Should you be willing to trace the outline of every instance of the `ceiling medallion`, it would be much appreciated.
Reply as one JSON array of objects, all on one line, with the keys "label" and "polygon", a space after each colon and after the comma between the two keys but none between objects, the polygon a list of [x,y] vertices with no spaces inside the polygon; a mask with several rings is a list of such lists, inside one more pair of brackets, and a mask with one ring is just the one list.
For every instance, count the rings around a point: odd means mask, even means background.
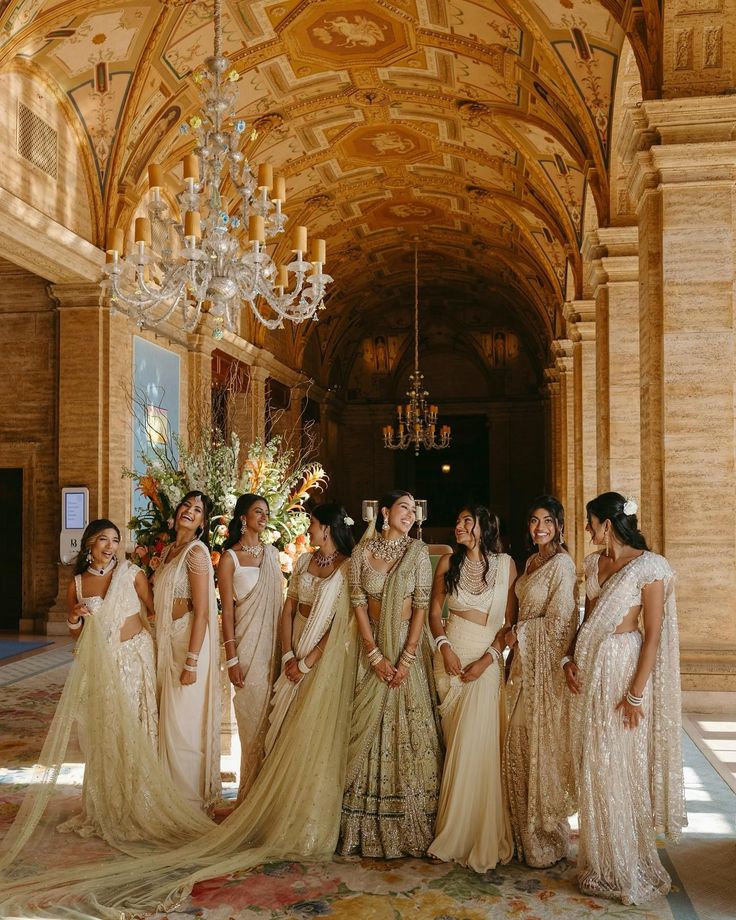
[{"label": "ceiling medallion", "polygon": [[[156,326],[175,316],[186,333],[195,330],[204,312],[214,318],[214,338],[221,338],[225,329],[238,333],[243,302],[247,303],[256,319],[269,329],[282,328],[284,319],[298,324],[315,317],[331,279],[323,270],[326,257],[325,240],[315,239],[307,256],[307,227],[295,227],[289,249],[294,255],[291,262],[278,265],[266,247],[279,241],[288,219],[281,209],[286,199],[285,178],[274,177],[271,164],[261,163],[255,176],[241,148],[248,124],[234,115],[238,75],[222,52],[221,0],[214,0],[214,53],[194,76],[202,97],[202,111],[182,127],[182,133],[194,132],[199,146],[183,162],[184,189],[176,197],[184,221],[172,217],[161,193],[165,171],[157,164],[148,165],[150,194],[146,216],[135,219],[135,248],[126,258],[123,229],[115,229],[108,244],[107,278],[102,282],[114,307],[121,307],[141,326]],[[259,120],[261,129],[277,128],[283,119],[279,113],[268,113]],[[241,249],[240,228],[247,229],[247,244]],[[324,203],[319,195],[310,201]]]},{"label": "ceiling medallion", "polygon": [[410,388],[407,392],[409,404],[396,406],[398,431],[396,436],[393,425],[383,426],[384,447],[392,450],[413,448],[416,456],[421,448],[430,449],[443,449],[450,446],[451,428],[446,424],[440,428],[438,441],[435,434],[438,411],[438,406],[428,403],[427,398],[429,394],[423,383],[424,377],[419,368],[419,361],[418,244],[415,240],[414,253],[414,370],[409,379]]}]

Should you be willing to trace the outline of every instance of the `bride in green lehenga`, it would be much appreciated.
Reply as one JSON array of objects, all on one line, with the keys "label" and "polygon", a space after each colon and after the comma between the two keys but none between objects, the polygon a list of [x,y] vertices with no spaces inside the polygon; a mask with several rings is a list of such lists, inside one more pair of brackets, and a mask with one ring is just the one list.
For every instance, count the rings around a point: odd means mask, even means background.
[{"label": "bride in green lehenga", "polygon": [[[266,759],[245,801],[222,824],[190,844],[135,860],[120,856],[97,865],[80,865],[72,861],[64,868],[39,874],[37,866],[14,867],[13,877],[1,878],[0,916],[91,918],[120,918],[122,914],[172,910],[198,882],[275,861],[293,859],[327,860],[333,855],[338,837],[357,655],[357,635],[354,618],[350,616],[347,576],[348,561],[344,559],[326,577],[317,579],[311,607],[300,605],[301,622],[291,630],[294,658],[286,662],[285,674],[302,674],[298,681],[278,679],[275,690]],[[341,529],[340,553],[349,552],[352,544],[346,512],[340,505],[324,506],[319,520],[313,516],[312,524],[328,537]],[[324,510],[331,507],[333,526],[326,525]]]},{"label": "bride in green lehenga", "polygon": [[383,496],[375,525],[380,537],[371,529],[352,554],[350,576],[351,601],[363,646],[354,701],[342,814],[340,853],[389,858],[424,855],[433,840],[443,753],[435,711],[431,647],[424,620],[432,581],[431,565],[426,544],[407,536],[415,520],[415,501],[409,492],[395,491]]}]

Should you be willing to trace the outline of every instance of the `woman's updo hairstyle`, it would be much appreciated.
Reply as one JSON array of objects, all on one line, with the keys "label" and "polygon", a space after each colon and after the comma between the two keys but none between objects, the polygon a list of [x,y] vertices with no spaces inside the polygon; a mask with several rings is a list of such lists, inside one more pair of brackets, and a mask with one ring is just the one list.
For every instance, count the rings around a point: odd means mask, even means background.
[{"label": "woman's updo hairstyle", "polygon": [[535,511],[542,508],[551,515],[555,523],[555,535],[552,542],[556,553],[567,549],[564,538],[564,507],[558,499],[550,495],[540,495],[530,503],[526,517],[526,534],[525,538],[527,549],[532,553],[536,548],[528,529]]},{"label": "woman's updo hairstyle", "polygon": [[[488,510],[484,505],[473,505],[462,507],[457,517],[467,512],[478,523],[480,531],[480,544],[479,548],[484,562],[483,579],[487,578],[489,567],[489,556],[504,552],[500,536],[500,524],[498,516]],[[444,576],[447,592],[452,593],[458,586],[462,564],[468,550],[463,544],[457,544],[452,554],[447,571]]]},{"label": "woman's updo hairstyle", "polygon": [[376,532],[380,533],[383,529],[384,519],[381,509],[385,507],[390,511],[394,504],[400,499],[404,497],[413,498],[412,493],[404,490],[393,490],[383,495],[380,500],[378,505],[379,509],[375,523]]},{"label": "woman's updo hairstyle", "polygon": [[346,510],[339,502],[329,502],[317,506],[312,510],[311,514],[321,525],[330,527],[330,534],[337,550],[343,556],[350,556],[355,545],[354,537],[350,526],[344,521],[348,516]]},{"label": "woman's updo hairstyle", "polygon": [[228,525],[228,536],[223,545],[223,553],[240,541],[243,531],[242,517],[246,515],[250,508],[258,501],[263,501],[270,510],[267,500],[263,496],[253,493],[246,493],[238,497],[234,509],[232,518]]},{"label": "woman's updo hairstyle", "polygon": [[85,572],[89,564],[88,556],[91,546],[98,534],[105,530],[110,529],[115,531],[119,541],[122,537],[118,526],[108,519],[98,519],[90,522],[84,530],[82,537],[80,550],[75,559],[74,568],[74,575],[78,575]]},{"label": "woman's updo hairstyle", "polygon": [[185,502],[192,499],[197,498],[201,499],[203,510],[203,519],[201,527],[197,531],[197,538],[206,545],[208,549],[210,548],[209,539],[209,524],[213,506],[212,500],[206,494],[199,490],[191,490],[185,494],[175,508],[173,516],[174,524],[172,531],[175,531],[176,520],[180,510]]},{"label": "woman's updo hairstyle", "polygon": [[618,540],[624,544],[636,549],[645,550],[649,549],[645,538],[639,529],[636,513],[626,514],[624,509],[627,499],[618,492],[607,492],[599,495],[587,503],[586,508],[587,519],[589,524],[593,515],[603,524],[606,520],[610,520],[614,532]]}]

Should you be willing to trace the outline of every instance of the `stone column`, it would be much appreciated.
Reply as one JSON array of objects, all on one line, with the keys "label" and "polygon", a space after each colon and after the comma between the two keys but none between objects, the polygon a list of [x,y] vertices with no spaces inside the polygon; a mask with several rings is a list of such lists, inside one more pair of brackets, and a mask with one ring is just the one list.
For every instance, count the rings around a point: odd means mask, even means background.
[{"label": "stone column", "polygon": [[598,492],[613,490],[628,496],[639,497],[641,489],[640,415],[639,334],[639,287],[638,229],[634,227],[609,227],[596,230],[597,251],[592,262],[596,320],[596,356],[598,423],[598,464],[597,487]]},{"label": "stone column", "polygon": [[638,201],[640,294],[642,526],[652,548],[665,554],[677,575],[683,684],[686,689],[736,690],[736,531],[735,400],[734,393],[736,326],[734,304],[736,225],[734,194],[736,155],[733,127],[736,122],[736,100],[732,95],[713,98],[653,100],[642,103],[637,152],[630,179],[631,200]]},{"label": "stone column", "polygon": [[[103,463],[103,445],[108,419],[108,408],[106,402],[107,376],[106,371],[107,359],[106,310],[101,305],[101,288],[97,283],[51,284],[49,292],[57,307],[59,344],[58,435],[58,473],[59,489],[69,485],[84,486],[89,490],[89,520],[107,515],[107,470]],[[53,607],[49,610],[46,631],[48,635],[64,635],[68,632],[65,621],[67,616],[66,593],[72,567],[58,563],[58,593]],[[59,501],[59,496],[49,496],[49,500]]]},{"label": "stone column", "polygon": [[216,342],[209,334],[191,334],[188,339],[187,349],[188,353],[188,372],[187,377],[188,395],[186,424],[181,426],[184,431],[188,432],[190,438],[196,439],[202,430],[211,428],[212,420],[212,355]]},{"label": "stone column", "polygon": [[577,517],[576,480],[575,421],[575,396],[573,374],[572,342],[567,339],[553,341],[553,350],[556,355],[556,366],[559,376],[560,398],[560,430],[559,453],[560,484],[559,497],[565,509],[566,525],[565,539],[572,556],[576,560],[576,548],[577,544],[575,522]]},{"label": "stone column", "polygon": [[547,443],[548,447],[547,468],[547,480],[551,493],[557,497],[562,493],[562,476],[560,459],[562,434],[561,429],[560,383],[559,378],[559,372],[556,366],[552,366],[545,369],[544,373],[547,398]]},{"label": "stone column", "polygon": [[596,390],[595,301],[581,300],[565,304],[564,312],[568,328],[568,335],[573,343],[575,461],[575,541],[576,545],[575,560],[580,572],[585,554],[585,503],[597,495],[597,415]]},{"label": "stone column", "polygon": [[234,396],[233,427],[241,442],[241,449],[244,455],[251,444],[259,437],[262,441],[265,437],[265,405],[266,381],[269,375],[268,370],[264,367],[255,365],[249,367],[249,379],[246,391]]}]

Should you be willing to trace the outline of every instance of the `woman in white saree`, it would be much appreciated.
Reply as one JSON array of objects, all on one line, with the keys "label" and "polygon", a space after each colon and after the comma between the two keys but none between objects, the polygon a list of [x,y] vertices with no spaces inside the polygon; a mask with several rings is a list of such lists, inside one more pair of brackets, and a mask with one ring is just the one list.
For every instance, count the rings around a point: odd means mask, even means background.
[{"label": "woman in white saree", "polygon": [[154,578],[154,604],[156,617],[157,669],[159,700],[159,751],[162,764],[181,793],[193,806],[208,809],[220,796],[220,704],[219,631],[213,569],[206,541],[211,502],[202,492],[194,490],[186,494],[175,510],[174,519],[175,541],[167,545]]},{"label": "woman in white saree", "polygon": [[238,804],[244,799],[258,774],[264,758],[270,699],[278,668],[278,627],[284,592],[284,579],[280,569],[278,550],[273,546],[263,544],[260,538],[268,523],[269,507],[265,499],[253,493],[246,493],[238,498],[228,530],[228,535],[218,567],[218,582],[222,607],[222,623],[225,652],[229,678],[234,688],[234,706],[241,748],[241,758]]},{"label": "woman in white saree", "polygon": [[[505,619],[511,620],[515,606],[513,586],[517,572],[512,558],[501,551],[498,518],[481,505],[461,510],[455,526],[456,551],[441,558],[435,572],[430,607],[430,628],[435,640],[434,670],[446,751],[434,838],[428,854],[444,861],[454,861],[482,873],[510,860],[513,854],[513,841],[501,776],[501,748],[506,722],[503,682],[502,636]],[[448,621],[443,625],[442,610],[446,599],[450,613]]]},{"label": "woman in white saree", "polygon": [[663,557],[651,552],[637,526],[636,502],[617,493],[604,493],[587,504],[588,530],[595,544],[606,550],[586,557],[586,617],[563,665],[572,697],[572,755],[576,773],[579,816],[578,884],[584,893],[621,900],[625,904],[642,904],[669,891],[671,882],[656,852],[655,833],[662,832],[675,841],[686,823],[681,752],[681,709],[678,637],[673,572]]},{"label": "woman in white saree", "polygon": [[[333,856],[338,840],[358,651],[358,635],[354,618],[350,617],[347,559],[337,566],[332,563],[332,574],[318,582],[311,608],[300,607],[307,615],[302,629],[296,622],[292,633],[295,668],[301,679],[277,682],[269,741],[269,751],[246,799],[223,823],[184,846],[140,859],[120,859],[99,866],[72,864],[65,870],[34,877],[33,901],[49,904],[49,911],[35,910],[22,916],[120,919],[121,913],[145,913],[173,909],[199,881],[281,860],[328,860]],[[328,526],[313,518],[311,529],[316,543],[326,527],[327,536],[346,550],[352,541],[343,507],[338,509]],[[0,912],[12,900],[0,895]],[[329,556],[329,541],[325,539],[321,551]]]}]

